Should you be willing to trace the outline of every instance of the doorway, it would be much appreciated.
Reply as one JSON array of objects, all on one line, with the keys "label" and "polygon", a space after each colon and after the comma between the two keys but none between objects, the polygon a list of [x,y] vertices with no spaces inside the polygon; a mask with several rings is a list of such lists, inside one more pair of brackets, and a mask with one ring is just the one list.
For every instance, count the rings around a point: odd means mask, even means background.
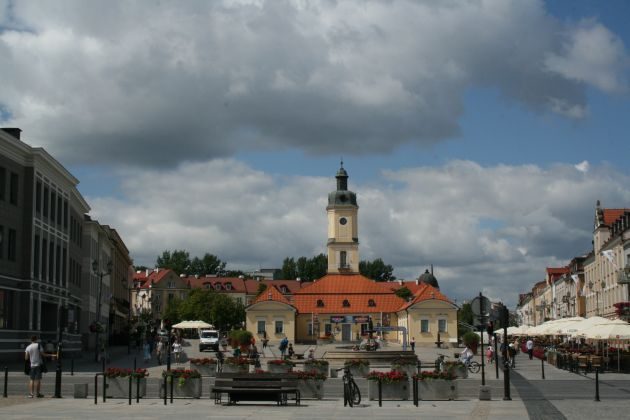
[{"label": "doorway", "polygon": [[346,342],[352,340],[352,324],[342,324],[342,341]]}]

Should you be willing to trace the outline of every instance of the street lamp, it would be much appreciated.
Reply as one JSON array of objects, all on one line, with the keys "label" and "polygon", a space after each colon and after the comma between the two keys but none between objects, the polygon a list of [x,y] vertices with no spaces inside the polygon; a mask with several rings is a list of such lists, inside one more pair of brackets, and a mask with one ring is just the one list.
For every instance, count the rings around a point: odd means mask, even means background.
[{"label": "street lamp", "polygon": [[103,286],[103,277],[106,275],[111,275],[113,263],[110,260],[107,264],[107,272],[99,271],[99,263],[97,260],[93,260],[92,266],[93,272],[95,275],[99,276],[99,287],[97,300],[96,329],[95,361],[98,362],[99,351],[100,337],[100,331],[99,331],[101,311],[102,292]]}]

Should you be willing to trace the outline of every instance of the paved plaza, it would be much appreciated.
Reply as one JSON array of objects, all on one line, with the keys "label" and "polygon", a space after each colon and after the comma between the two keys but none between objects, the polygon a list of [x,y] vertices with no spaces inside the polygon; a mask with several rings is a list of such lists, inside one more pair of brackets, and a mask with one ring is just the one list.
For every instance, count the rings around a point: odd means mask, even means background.
[{"label": "paved plaza", "polygon": [[[363,379],[356,380],[365,395],[360,407],[343,407],[341,380],[333,377],[327,381],[324,400],[303,399],[301,407],[291,405],[280,407],[265,404],[243,403],[235,406],[215,405],[209,394],[209,385],[204,384],[203,399],[180,399],[166,405],[154,393],[148,392],[149,397],[129,406],[127,400],[109,399],[104,404],[99,397],[98,406],[93,403],[93,377],[99,366],[91,361],[77,362],[75,374],[64,373],[61,399],[50,398],[54,388],[54,373],[47,374],[43,384],[43,391],[47,397],[40,399],[26,399],[26,376],[12,368],[9,377],[9,398],[0,398],[0,419],[50,418],[63,419],[81,418],[102,419],[121,418],[172,418],[177,417],[225,419],[323,419],[349,417],[398,419],[421,418],[521,419],[525,418],[542,419],[614,419],[627,418],[630,405],[630,375],[611,373],[600,374],[600,402],[594,402],[595,386],[594,375],[577,375],[545,364],[545,379],[543,380],[540,360],[529,360],[525,354],[519,354],[516,367],[511,372],[511,401],[504,401],[503,372],[497,380],[494,365],[487,366],[486,381],[491,390],[491,401],[482,401],[478,399],[481,374],[470,375],[469,379],[458,381],[459,397],[457,401],[420,401],[418,408],[410,401],[384,401],[380,408],[377,401],[367,401],[367,381]],[[439,353],[452,358],[457,349],[442,349],[418,347],[416,351],[423,363],[432,363]],[[133,366],[135,356],[139,367],[144,365],[136,354],[127,355],[126,349],[115,349],[113,367]],[[89,399],[73,399],[72,392],[74,383],[89,383]],[[149,388],[157,388],[157,382],[163,368],[152,361],[148,368],[151,374]],[[200,357],[196,349],[196,341],[191,340],[186,348],[189,357]],[[267,348],[263,360],[277,357],[277,348]],[[335,346],[329,346],[315,348],[318,357]],[[309,347],[297,345],[296,352],[307,352]],[[213,353],[207,352],[203,356],[214,357]],[[189,363],[182,363],[180,367],[187,367]],[[389,351],[400,347],[390,346]]]}]

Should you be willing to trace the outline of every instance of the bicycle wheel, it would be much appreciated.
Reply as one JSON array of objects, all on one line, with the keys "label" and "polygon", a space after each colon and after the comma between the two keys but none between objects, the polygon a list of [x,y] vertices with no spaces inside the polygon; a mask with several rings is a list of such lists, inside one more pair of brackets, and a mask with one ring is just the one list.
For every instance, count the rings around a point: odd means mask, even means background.
[{"label": "bicycle wheel", "polygon": [[353,405],[354,398],[353,393],[353,388],[348,382],[344,381],[344,407],[347,403],[351,408]]},{"label": "bicycle wheel", "polygon": [[361,394],[359,389],[357,385],[353,380],[350,384],[351,391],[351,395],[353,402],[354,405],[359,405],[361,401]]},{"label": "bicycle wheel", "polygon": [[469,365],[469,369],[471,373],[478,373],[480,370],[480,365],[478,362],[472,361]]}]

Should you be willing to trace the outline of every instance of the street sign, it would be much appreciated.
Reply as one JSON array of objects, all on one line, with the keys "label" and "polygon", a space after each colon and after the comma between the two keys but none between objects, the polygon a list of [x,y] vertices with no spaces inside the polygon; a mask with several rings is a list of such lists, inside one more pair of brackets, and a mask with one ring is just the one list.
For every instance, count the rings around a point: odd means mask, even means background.
[{"label": "street sign", "polygon": [[384,326],[376,326],[375,328],[374,326],[374,331],[387,332],[389,332],[393,331],[397,329],[397,327],[393,327],[389,326],[390,327]]},{"label": "street sign", "polygon": [[471,302],[471,309],[474,315],[478,317],[488,317],[490,312],[491,306],[491,301],[486,297],[481,295],[474,298]]}]

